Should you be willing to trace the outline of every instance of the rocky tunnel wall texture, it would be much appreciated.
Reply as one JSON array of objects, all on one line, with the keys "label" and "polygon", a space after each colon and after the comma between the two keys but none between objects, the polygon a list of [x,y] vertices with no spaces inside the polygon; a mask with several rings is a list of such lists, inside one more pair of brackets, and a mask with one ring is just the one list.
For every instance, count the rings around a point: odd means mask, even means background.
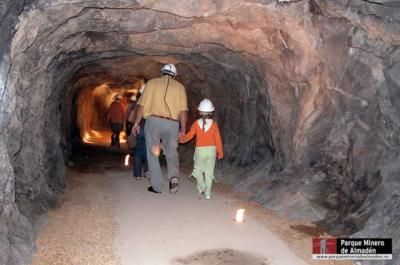
[{"label": "rocky tunnel wall texture", "polygon": [[[179,73],[178,78],[187,88],[192,118],[197,104],[204,97],[210,97],[217,105],[217,119],[222,130],[227,157],[220,172],[225,179],[235,185],[236,189],[250,192],[253,199],[285,216],[310,220],[325,226],[334,234],[394,238],[394,254],[399,248],[399,175],[400,79],[400,6],[397,1],[329,0],[304,0],[290,1],[258,0],[185,1],[178,4],[173,0],[101,1],[31,0],[20,1],[4,0],[0,4],[0,222],[0,253],[0,264],[27,264],[34,248],[33,219],[53,205],[64,186],[64,163],[75,140],[77,111],[76,103],[80,91],[114,83],[135,83],[139,77],[147,79],[158,76],[161,63],[176,63]],[[397,264],[395,259],[387,264]]]}]

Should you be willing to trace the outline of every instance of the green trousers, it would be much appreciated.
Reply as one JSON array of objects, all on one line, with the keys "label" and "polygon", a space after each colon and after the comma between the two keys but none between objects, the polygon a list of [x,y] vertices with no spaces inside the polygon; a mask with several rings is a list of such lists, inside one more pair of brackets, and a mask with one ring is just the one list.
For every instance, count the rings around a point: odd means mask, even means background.
[{"label": "green trousers", "polygon": [[212,183],[214,179],[214,170],[216,158],[216,146],[207,146],[205,147],[196,147],[194,157],[194,167],[192,175],[197,181],[197,188],[200,193],[204,192],[206,197],[209,198],[211,194]]}]

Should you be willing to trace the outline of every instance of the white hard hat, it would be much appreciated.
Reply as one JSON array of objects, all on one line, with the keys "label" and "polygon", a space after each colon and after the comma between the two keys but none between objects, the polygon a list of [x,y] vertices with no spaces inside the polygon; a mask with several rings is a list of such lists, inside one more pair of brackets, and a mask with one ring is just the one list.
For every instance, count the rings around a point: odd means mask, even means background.
[{"label": "white hard hat", "polygon": [[208,99],[203,99],[200,103],[198,107],[198,110],[202,112],[212,112],[216,109],[215,108],[212,102]]},{"label": "white hard hat", "polygon": [[161,73],[164,74],[171,75],[169,76],[175,77],[177,75],[177,71],[175,65],[173,64],[165,64],[161,69]]}]

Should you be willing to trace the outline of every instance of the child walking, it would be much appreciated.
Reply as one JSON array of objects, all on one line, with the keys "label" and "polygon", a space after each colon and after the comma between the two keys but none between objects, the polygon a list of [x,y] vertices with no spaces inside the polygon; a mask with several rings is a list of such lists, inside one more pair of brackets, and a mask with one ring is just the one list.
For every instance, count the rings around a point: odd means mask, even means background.
[{"label": "child walking", "polygon": [[212,183],[214,179],[214,170],[216,158],[221,159],[224,157],[221,137],[217,123],[212,118],[212,113],[214,112],[215,108],[209,99],[203,99],[198,106],[198,110],[201,118],[195,121],[191,127],[188,133],[179,138],[180,143],[185,143],[191,140],[196,135],[196,147],[194,157],[194,167],[192,175],[197,181],[197,188],[200,199],[203,192],[206,199],[211,199],[211,193]]}]

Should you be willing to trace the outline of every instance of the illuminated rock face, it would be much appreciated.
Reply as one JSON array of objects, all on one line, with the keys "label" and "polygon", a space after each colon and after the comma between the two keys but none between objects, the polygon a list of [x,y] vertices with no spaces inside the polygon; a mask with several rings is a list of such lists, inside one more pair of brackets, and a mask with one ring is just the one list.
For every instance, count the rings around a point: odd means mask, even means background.
[{"label": "illuminated rock face", "polygon": [[[54,203],[63,186],[64,162],[76,140],[76,100],[82,88],[94,88],[105,83],[118,86],[157,76],[162,62],[177,63],[178,78],[187,88],[192,120],[198,103],[204,96],[212,99],[217,108],[216,117],[221,128],[227,156],[223,166],[224,177],[240,189],[250,191],[254,199],[286,216],[304,218],[322,223],[336,233],[399,237],[399,199],[398,195],[400,103],[398,95],[400,90],[400,8],[396,1],[317,0],[287,1],[260,0],[256,1],[206,1],[188,0],[176,6],[175,1],[115,1],[107,0],[94,2],[41,0],[21,1],[3,0],[0,5],[0,195],[0,253],[0,264],[25,264],[29,258],[33,243],[31,220]],[[237,175],[227,176],[233,166]]]}]

